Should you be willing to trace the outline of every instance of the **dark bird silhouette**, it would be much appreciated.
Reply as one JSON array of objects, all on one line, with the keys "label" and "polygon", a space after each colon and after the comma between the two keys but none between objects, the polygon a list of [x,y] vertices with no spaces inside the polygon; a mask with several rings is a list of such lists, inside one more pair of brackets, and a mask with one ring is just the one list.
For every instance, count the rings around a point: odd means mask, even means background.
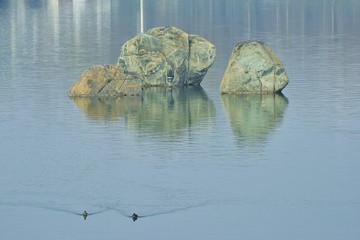
[{"label": "dark bird silhouette", "polygon": [[85,221],[88,215],[88,213],[84,210],[83,214],[82,215],[84,219]]},{"label": "dark bird silhouette", "polygon": [[174,78],[174,74],[172,70],[173,69],[170,69],[167,74],[167,82],[168,80],[171,84],[172,83]]},{"label": "dark bird silhouette", "polygon": [[133,213],[131,217],[134,222],[138,219],[138,215],[135,213]]}]

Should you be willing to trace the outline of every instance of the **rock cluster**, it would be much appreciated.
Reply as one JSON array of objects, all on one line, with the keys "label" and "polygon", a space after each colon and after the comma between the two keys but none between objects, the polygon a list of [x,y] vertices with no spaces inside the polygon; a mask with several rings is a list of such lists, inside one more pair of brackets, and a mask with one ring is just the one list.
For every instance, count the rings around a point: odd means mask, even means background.
[{"label": "rock cluster", "polygon": [[205,39],[199,36],[188,34],[178,28],[172,27],[157,27],[151,29],[146,33],[138,35],[126,42],[121,49],[120,55],[115,65],[103,65],[95,66],[85,71],[81,74],[80,79],[68,90],[68,95],[73,96],[108,96],[131,95],[141,92],[142,87],[157,86],[176,86],[199,85],[203,79],[206,73],[213,63],[216,55],[216,51],[215,46]]},{"label": "rock cluster", "polygon": [[[216,55],[216,50],[214,45],[200,36],[189,34],[175,27],[156,27],[127,41],[121,48],[120,55],[116,63],[112,65],[100,65],[89,68],[82,73],[79,80],[68,90],[68,96],[109,96],[142,95],[144,87],[160,86],[164,87],[179,86],[200,85],[206,73],[213,63]],[[238,42],[234,48],[220,84],[220,92],[224,94],[279,93],[287,85],[289,81],[283,65],[278,56],[264,42],[258,41]]]}]

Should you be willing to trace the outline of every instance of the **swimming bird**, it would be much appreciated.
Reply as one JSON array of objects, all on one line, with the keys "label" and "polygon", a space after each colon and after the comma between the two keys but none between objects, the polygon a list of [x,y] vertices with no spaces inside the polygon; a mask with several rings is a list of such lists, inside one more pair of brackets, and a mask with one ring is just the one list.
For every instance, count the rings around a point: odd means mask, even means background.
[{"label": "swimming bird", "polygon": [[84,209],[84,213],[83,211],[82,215],[84,219],[85,221],[86,219],[88,215],[88,214]]},{"label": "swimming bird", "polygon": [[131,217],[134,222],[138,219],[138,215],[135,213],[133,213]]}]

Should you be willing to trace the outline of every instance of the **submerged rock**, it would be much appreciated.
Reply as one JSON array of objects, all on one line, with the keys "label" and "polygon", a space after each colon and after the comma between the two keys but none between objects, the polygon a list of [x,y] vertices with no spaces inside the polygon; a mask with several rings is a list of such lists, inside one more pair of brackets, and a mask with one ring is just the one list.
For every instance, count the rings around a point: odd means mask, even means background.
[{"label": "submerged rock", "polygon": [[202,37],[195,35],[190,35],[174,27],[158,27],[149,29],[147,33],[138,35],[128,41],[122,46],[120,55],[116,64],[121,67],[127,72],[136,76],[140,79],[143,86],[199,85],[208,70],[213,63],[216,55],[215,46]]},{"label": "submerged rock", "polygon": [[132,75],[130,74],[125,74],[122,68],[115,65],[98,65],[90,68],[84,71],[81,75],[78,81],[74,83],[68,92],[68,96],[114,96],[135,95],[139,95],[142,91],[141,82]]},{"label": "submerged rock", "polygon": [[239,42],[234,48],[221,82],[220,91],[222,93],[238,94],[251,93],[273,93],[280,92],[287,85],[289,81],[282,63],[278,57],[264,42],[258,41]]}]

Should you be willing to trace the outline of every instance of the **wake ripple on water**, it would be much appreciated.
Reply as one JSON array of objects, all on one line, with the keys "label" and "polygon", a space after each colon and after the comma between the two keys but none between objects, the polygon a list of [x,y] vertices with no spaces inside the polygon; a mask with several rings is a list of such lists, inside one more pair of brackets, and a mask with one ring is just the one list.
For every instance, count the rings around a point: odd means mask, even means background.
[{"label": "wake ripple on water", "polygon": [[82,213],[68,209],[54,206],[55,207],[41,205],[37,204],[27,203],[29,204],[21,203],[12,203],[0,202],[0,207],[1,205],[4,206],[19,207],[23,207],[36,208],[41,209],[54,211],[61,212],[73,215],[81,216],[86,220],[88,216],[96,215],[104,212],[110,209],[105,208],[101,209],[99,209],[92,212],[87,212],[85,209]]},{"label": "wake ripple on water", "polygon": [[111,210],[115,211],[125,217],[130,218],[135,222],[139,218],[144,218],[173,213],[181,211],[185,211],[193,208],[202,207],[208,205],[210,201],[206,201],[199,204],[185,206],[152,213],[140,215],[134,212],[132,215],[128,214],[128,212],[115,206],[110,206],[98,205],[94,211],[87,212],[85,209],[82,213],[64,207],[50,206],[41,205],[32,203],[14,203],[0,202],[0,206],[23,207],[35,208],[53,211],[61,212],[69,214],[78,216],[82,216],[85,221],[89,215],[90,216],[100,214],[105,212]]},{"label": "wake ripple on water", "polygon": [[150,217],[167,214],[188,210],[194,208],[201,207],[205,206],[209,204],[209,200],[198,204],[190,205],[182,207],[174,208],[162,211],[160,211],[152,213],[139,215],[136,213],[135,212],[131,215],[127,212],[124,210],[117,207],[109,206],[105,208],[112,210],[113,210],[119,213],[123,216],[128,218],[132,218],[133,221],[135,221],[139,218],[145,218]]}]

